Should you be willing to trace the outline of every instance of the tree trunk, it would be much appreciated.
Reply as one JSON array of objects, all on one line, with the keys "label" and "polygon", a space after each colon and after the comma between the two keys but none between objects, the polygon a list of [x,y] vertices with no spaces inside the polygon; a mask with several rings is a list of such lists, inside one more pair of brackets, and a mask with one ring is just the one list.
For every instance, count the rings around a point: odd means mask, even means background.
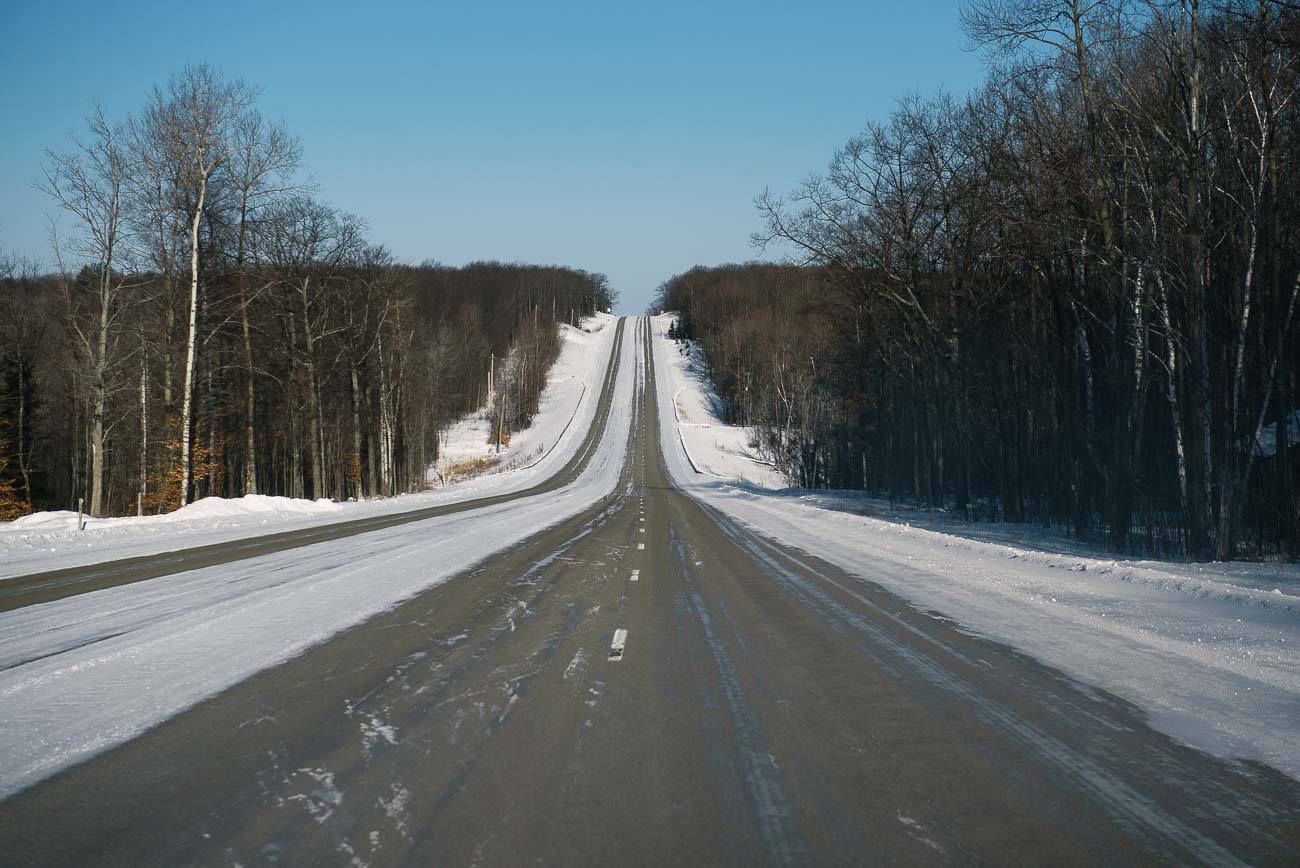
[{"label": "tree trunk", "polygon": [[389,410],[390,389],[387,383],[387,376],[382,340],[378,344],[380,368],[380,391],[379,396],[381,456],[381,491],[386,496],[391,496],[393,470],[392,465],[393,447],[392,427]]},{"label": "tree trunk", "polygon": [[104,425],[107,396],[106,374],[111,300],[112,262],[111,257],[101,269],[99,290],[100,300],[93,365],[92,403],[90,515],[101,516],[104,508]]},{"label": "tree trunk", "polygon": [[244,374],[244,494],[257,494],[257,450],[256,425],[254,413],[257,404],[252,369],[252,337],[248,321],[248,292],[244,276],[243,253],[243,221],[240,219],[239,242],[239,313],[240,323],[243,327]]},{"label": "tree trunk", "polygon": [[[380,494],[380,489],[377,464],[378,452],[377,436],[373,420],[373,415],[369,415],[371,421],[368,432],[367,466],[368,472],[368,493],[370,498],[377,498]],[[366,389],[366,403],[369,413],[373,413],[370,408],[374,407],[372,388],[368,385]]]},{"label": "tree trunk", "polygon": [[89,514],[98,517],[103,514],[104,487],[104,438],[105,392],[102,383],[102,370],[96,373],[97,384],[94,389],[92,401],[92,422],[90,436],[90,456],[91,460],[90,477],[90,493]]},{"label": "tree trunk", "polygon": [[310,277],[303,279],[300,294],[302,306],[304,341],[304,365],[307,375],[310,445],[310,456],[312,471],[312,499],[319,499],[325,497],[323,444],[323,427],[321,415],[318,378],[314,354],[315,342],[311,327],[309,298],[310,288]]},{"label": "tree trunk", "polygon": [[147,358],[142,344],[141,351],[141,363],[139,389],[141,420],[141,434],[137,499],[137,516],[143,516],[147,490],[148,468],[148,411],[147,388]]},{"label": "tree trunk", "polygon": [[353,365],[350,372],[352,414],[353,430],[353,452],[350,463],[351,473],[356,478],[348,480],[355,486],[353,494],[359,498],[362,496],[362,485],[360,476],[361,464],[361,452],[362,436],[360,406],[361,394],[357,367]]},{"label": "tree trunk", "polygon": [[199,297],[199,230],[206,192],[207,180],[205,175],[200,182],[198,199],[190,229],[191,286],[185,373],[183,388],[181,473],[180,490],[180,506],[185,506],[189,501],[191,490],[192,468],[193,383],[197,346],[197,320]]},{"label": "tree trunk", "polygon": [[1188,363],[1184,368],[1188,397],[1187,431],[1184,439],[1187,446],[1189,548],[1193,558],[1207,558],[1211,552],[1210,519],[1212,504],[1210,489],[1211,463],[1209,452],[1209,382],[1205,298],[1205,263],[1200,192],[1203,151],[1201,124],[1199,1],[1189,0],[1188,36],[1187,103],[1189,138],[1185,196],[1186,238],[1190,277],[1187,288],[1187,329]]},{"label": "tree trunk", "polygon": [[18,446],[17,453],[19,468],[23,480],[24,502],[30,509],[31,502],[30,464],[27,457],[26,431],[27,395],[27,379],[26,372],[27,362],[24,358],[18,365],[18,394],[19,400],[17,420],[18,424]]},{"label": "tree trunk", "polygon": [[319,499],[325,496],[323,451],[322,446],[322,426],[315,366],[309,359],[306,363],[309,398],[309,415],[310,457],[312,473],[312,499]]},{"label": "tree trunk", "polygon": [[173,374],[172,345],[175,329],[175,312],[171,289],[171,277],[164,274],[164,287],[163,292],[166,299],[163,351],[163,404],[165,413],[170,412],[173,398]]}]

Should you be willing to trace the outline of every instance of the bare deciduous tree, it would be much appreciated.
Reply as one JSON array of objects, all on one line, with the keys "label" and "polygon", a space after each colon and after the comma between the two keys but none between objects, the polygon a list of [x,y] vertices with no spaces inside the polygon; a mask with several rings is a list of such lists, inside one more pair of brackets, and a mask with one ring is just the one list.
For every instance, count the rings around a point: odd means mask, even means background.
[{"label": "bare deciduous tree", "polygon": [[[125,234],[126,230],[125,188],[130,171],[129,154],[121,128],[111,124],[100,107],[88,118],[89,139],[74,139],[76,151],[64,153],[49,151],[40,189],[54,199],[60,208],[75,218],[76,229],[69,248],[90,263],[90,272],[64,282],[67,317],[79,357],[84,365],[92,424],[90,434],[91,461],[89,509],[93,516],[103,513],[106,412],[118,367],[122,363],[117,325],[125,310],[125,294],[131,283]],[[62,251],[56,237],[54,242],[56,257],[62,263]]]},{"label": "bare deciduous tree", "polygon": [[176,176],[168,179],[173,187],[163,193],[186,215],[188,228],[190,290],[181,413],[180,501],[183,506],[191,496],[194,384],[200,305],[200,238],[212,182],[217,173],[226,168],[237,147],[236,133],[257,92],[241,80],[226,81],[218,70],[206,65],[188,67],[170,80],[166,90],[155,88],[140,124],[141,135],[137,137],[147,148],[165,156],[161,161],[176,168]]}]

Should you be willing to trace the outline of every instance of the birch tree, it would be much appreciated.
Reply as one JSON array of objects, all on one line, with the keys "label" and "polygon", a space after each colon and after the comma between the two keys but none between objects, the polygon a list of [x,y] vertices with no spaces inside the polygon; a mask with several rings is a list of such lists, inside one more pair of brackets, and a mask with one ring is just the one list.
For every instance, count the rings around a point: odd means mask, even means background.
[{"label": "birch tree", "polygon": [[[1225,452],[1221,472],[1223,479],[1215,557],[1228,561],[1236,556],[1238,530],[1257,443],[1271,408],[1300,290],[1300,265],[1291,266],[1297,275],[1289,291],[1281,290],[1273,301],[1272,323],[1260,316],[1269,299],[1261,296],[1263,264],[1278,251],[1261,249],[1262,240],[1269,238],[1278,215],[1277,147],[1279,138],[1286,135],[1282,121],[1297,95],[1295,64],[1269,37],[1281,24],[1269,3],[1256,3],[1238,38],[1226,41],[1226,86],[1220,98],[1224,136],[1218,147],[1229,158],[1231,187],[1226,179],[1219,192],[1242,229],[1244,252],[1230,302],[1233,323],[1229,350],[1228,403],[1224,427]],[[1247,364],[1253,346],[1259,361]],[[1250,383],[1252,369],[1258,379]]]},{"label": "birch tree", "polygon": [[163,192],[184,215],[188,236],[189,270],[189,295],[182,395],[179,497],[182,507],[191,497],[194,391],[201,294],[200,255],[201,235],[212,185],[220,172],[228,169],[231,156],[238,144],[235,133],[258,91],[240,80],[226,81],[214,67],[190,66],[171,79],[165,91],[155,87],[141,121],[142,134],[139,138],[149,150],[159,151],[178,173],[167,181],[174,187]]}]

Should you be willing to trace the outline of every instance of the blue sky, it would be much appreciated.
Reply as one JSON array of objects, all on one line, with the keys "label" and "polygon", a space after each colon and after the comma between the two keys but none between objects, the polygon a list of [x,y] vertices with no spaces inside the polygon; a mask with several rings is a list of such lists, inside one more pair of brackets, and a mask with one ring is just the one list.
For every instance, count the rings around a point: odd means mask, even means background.
[{"label": "blue sky", "polygon": [[981,77],[981,58],[963,51],[955,2],[636,3],[397,3],[291,2],[195,4],[0,0],[0,119],[0,246],[49,262],[44,226],[50,203],[32,188],[46,147],[64,148],[96,98],[118,119],[139,110],[149,89],[189,62],[208,62],[264,88],[259,107],[298,134],[323,199],[368,219],[372,237],[407,262],[433,258],[451,265],[488,258],[568,264],[606,273],[621,297],[621,312],[641,312],[660,281],[691,266],[754,258],[747,238],[759,225],[752,201],[765,186],[781,193],[825,165],[838,146],[909,91],[968,91]]}]

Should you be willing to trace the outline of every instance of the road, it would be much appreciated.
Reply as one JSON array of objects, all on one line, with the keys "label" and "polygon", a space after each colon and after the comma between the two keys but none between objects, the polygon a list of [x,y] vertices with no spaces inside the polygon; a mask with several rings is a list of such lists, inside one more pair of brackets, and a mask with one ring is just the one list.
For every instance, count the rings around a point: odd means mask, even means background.
[{"label": "road", "polygon": [[871,582],[758,535],[673,488],[662,464],[648,329],[642,319],[630,328],[639,348],[634,416],[616,495],[278,667],[264,671],[142,735],[0,802],[0,862],[27,865],[161,865],[878,864],[1136,864],[1141,863],[1296,864],[1300,846],[1300,783],[1260,765],[1226,762],[1192,750],[1149,728],[1139,709],[904,602]]},{"label": "road", "polygon": [[202,546],[161,554],[124,559],[88,566],[78,566],[6,579],[0,582],[0,613],[106,588],[135,583],[187,571],[217,566],[447,515],[451,515],[558,490],[576,479],[586,468],[607,425],[613,393],[613,384],[617,381],[625,321],[620,318],[591,427],[575,453],[557,473],[526,489],[452,503],[258,536],[245,541]]}]

